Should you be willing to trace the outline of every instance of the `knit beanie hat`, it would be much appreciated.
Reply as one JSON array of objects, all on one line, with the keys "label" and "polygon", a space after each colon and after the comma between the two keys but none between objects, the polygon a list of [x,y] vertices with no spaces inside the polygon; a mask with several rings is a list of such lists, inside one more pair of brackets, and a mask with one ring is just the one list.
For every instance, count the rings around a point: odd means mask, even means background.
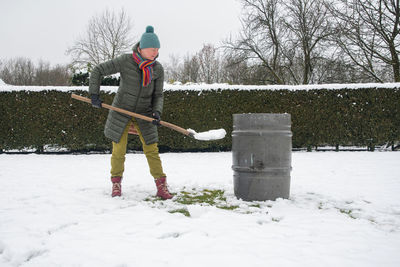
[{"label": "knit beanie hat", "polygon": [[146,28],[146,32],[142,34],[140,42],[140,47],[141,49],[146,48],[160,48],[160,44],[159,40],[157,36],[154,32],[154,28],[151,26],[147,26]]}]

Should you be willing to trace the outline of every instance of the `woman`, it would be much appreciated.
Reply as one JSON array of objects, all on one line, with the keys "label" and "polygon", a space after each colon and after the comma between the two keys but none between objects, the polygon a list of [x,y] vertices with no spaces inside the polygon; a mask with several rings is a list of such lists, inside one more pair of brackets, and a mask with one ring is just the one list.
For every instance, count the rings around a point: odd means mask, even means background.
[{"label": "woman", "polygon": [[123,175],[128,133],[138,134],[143,147],[144,153],[147,159],[151,174],[154,178],[157,189],[157,196],[163,199],[169,199],[173,197],[168,190],[167,185],[166,178],[159,155],[158,144],[158,135],[157,126],[160,126],[160,117],[162,113],[163,105],[163,95],[164,73],[162,65],[156,60],[160,46],[160,42],[152,26],[147,26],[146,31],[141,37],[140,42],[134,46],[132,54],[124,54],[114,59],[98,65],[93,70],[90,76],[89,91],[91,98],[93,107],[101,107],[101,101],[99,97],[100,84],[103,76],[116,73],[120,73],[120,85],[112,103],[113,106],[154,118],[153,122],[149,122],[142,120],[133,118],[127,115],[110,110],[106,121],[104,133],[106,137],[112,140],[111,174],[112,188],[112,197],[121,196],[121,183]]}]

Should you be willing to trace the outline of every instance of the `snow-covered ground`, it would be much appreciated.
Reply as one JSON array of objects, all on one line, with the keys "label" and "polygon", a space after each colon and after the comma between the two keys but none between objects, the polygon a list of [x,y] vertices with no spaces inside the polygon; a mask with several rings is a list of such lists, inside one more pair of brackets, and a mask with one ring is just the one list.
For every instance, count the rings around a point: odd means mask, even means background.
[{"label": "snow-covered ground", "polygon": [[[110,198],[109,165],[110,155],[0,155],[0,266],[189,266],[367,266],[400,266],[400,152],[293,152],[291,198],[262,202],[245,202],[234,198],[231,165],[231,153],[169,153],[161,155],[172,192],[184,191],[194,194],[205,189],[224,190],[225,204],[237,207],[229,210],[219,208],[215,205],[203,204],[184,205],[175,200],[161,201],[150,201],[155,189],[143,154],[128,154],[123,185],[123,198]],[[191,217],[168,211],[186,209]]]}]

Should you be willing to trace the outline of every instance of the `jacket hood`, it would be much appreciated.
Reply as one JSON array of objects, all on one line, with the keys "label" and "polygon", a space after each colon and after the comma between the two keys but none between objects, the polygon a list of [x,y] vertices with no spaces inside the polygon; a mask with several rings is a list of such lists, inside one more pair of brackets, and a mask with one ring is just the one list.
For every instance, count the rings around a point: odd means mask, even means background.
[{"label": "jacket hood", "polygon": [[138,48],[140,44],[140,42],[138,42],[133,46],[132,50],[133,52],[137,52],[138,50]]}]

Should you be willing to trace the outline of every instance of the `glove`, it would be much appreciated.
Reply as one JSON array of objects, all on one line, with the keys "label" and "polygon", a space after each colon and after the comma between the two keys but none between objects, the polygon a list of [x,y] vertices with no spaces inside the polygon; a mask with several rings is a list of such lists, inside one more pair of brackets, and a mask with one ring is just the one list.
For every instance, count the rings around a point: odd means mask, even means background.
[{"label": "glove", "polygon": [[161,117],[160,119],[160,113],[158,111],[154,111],[156,112],[153,112],[152,117],[155,119],[152,121],[152,125],[153,124],[157,126],[161,126],[160,121]]},{"label": "glove", "polygon": [[92,106],[97,108],[101,108],[102,102],[99,97],[100,96],[96,94],[92,94],[91,97],[91,102]]}]

